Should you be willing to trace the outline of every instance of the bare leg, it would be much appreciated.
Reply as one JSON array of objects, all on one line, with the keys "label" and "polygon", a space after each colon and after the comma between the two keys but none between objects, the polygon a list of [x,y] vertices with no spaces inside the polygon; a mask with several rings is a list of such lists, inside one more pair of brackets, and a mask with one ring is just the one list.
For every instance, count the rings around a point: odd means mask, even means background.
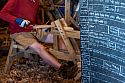
[{"label": "bare leg", "polygon": [[44,46],[37,42],[36,42],[29,46],[30,48],[31,49],[38,53],[41,58],[50,65],[57,69],[58,70],[59,69],[61,65],[53,56],[48,53],[44,47]]},{"label": "bare leg", "polygon": [[59,48],[59,49],[66,50],[67,50],[67,49],[64,43],[62,38],[59,36],[59,46],[58,44]]},{"label": "bare leg", "polygon": [[[59,45],[59,49],[63,49],[66,50],[67,49],[61,37],[59,35],[59,41],[58,39],[59,43],[58,47]],[[53,34],[48,34],[47,39],[46,37],[45,43],[53,43]]]}]

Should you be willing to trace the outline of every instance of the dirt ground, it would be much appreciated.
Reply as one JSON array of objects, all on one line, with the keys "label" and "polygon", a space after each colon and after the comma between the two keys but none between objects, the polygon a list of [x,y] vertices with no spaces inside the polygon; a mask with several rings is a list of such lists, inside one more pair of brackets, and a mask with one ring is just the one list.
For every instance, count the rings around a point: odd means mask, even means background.
[{"label": "dirt ground", "polygon": [[58,71],[57,71],[52,67],[47,64],[40,59],[39,61],[30,60],[25,58],[21,59],[17,62],[16,60],[11,68],[11,69],[10,73],[6,75],[4,74],[3,73],[3,69],[5,65],[7,54],[7,52],[4,53],[0,52],[0,83],[81,83],[81,79],[80,79],[76,81],[75,81],[72,79],[65,79],[61,78],[58,74],[59,74]]}]

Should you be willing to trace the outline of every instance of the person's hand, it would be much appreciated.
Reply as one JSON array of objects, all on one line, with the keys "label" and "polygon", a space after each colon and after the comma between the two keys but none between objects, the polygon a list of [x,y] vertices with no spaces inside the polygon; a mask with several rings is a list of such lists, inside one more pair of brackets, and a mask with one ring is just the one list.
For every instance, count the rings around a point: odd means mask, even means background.
[{"label": "person's hand", "polygon": [[18,18],[14,21],[21,27],[25,27],[29,25],[30,23],[30,21],[29,20],[25,20],[21,18]]}]

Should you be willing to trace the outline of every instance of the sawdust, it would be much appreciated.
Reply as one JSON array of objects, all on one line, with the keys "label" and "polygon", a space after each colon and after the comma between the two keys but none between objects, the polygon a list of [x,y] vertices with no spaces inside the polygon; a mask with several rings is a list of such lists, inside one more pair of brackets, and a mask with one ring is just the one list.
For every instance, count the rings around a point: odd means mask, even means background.
[{"label": "sawdust", "polygon": [[6,56],[5,56],[1,58],[0,61],[0,83],[81,83],[81,79],[77,80],[79,81],[75,81],[72,79],[65,79],[61,78],[58,74],[58,71],[56,70],[52,67],[47,64],[42,60],[41,59],[38,61],[31,60],[24,58],[22,59],[18,62],[14,63],[12,67],[11,68],[10,73],[6,75],[2,73],[5,63],[6,59]]}]

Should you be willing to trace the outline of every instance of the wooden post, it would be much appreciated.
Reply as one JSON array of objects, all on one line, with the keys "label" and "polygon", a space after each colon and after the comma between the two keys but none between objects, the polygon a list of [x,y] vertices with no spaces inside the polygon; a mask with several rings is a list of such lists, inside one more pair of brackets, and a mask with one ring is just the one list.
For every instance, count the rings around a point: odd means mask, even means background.
[{"label": "wooden post", "polygon": [[42,23],[44,23],[44,9],[42,7]]},{"label": "wooden post", "polygon": [[[54,50],[58,50],[59,49],[58,46],[58,36],[57,32],[55,32],[53,31],[57,29],[53,28],[52,29],[53,33],[53,37],[54,43],[53,44]],[[51,25],[55,27],[55,23],[53,22],[51,22]]]},{"label": "wooden post", "polygon": [[70,0],[65,0],[65,20],[68,25],[70,24]]},{"label": "wooden post", "polygon": [[44,10],[43,6],[45,1],[43,0],[39,0],[39,4],[41,8],[42,6],[41,10],[42,14],[41,12],[42,16],[42,23],[44,23]]},{"label": "wooden post", "polygon": [[13,54],[12,56],[13,49],[14,41],[11,41],[11,43],[9,51],[7,58],[6,64],[4,69],[4,73],[7,74],[9,72],[11,65],[12,67],[13,59]]}]

